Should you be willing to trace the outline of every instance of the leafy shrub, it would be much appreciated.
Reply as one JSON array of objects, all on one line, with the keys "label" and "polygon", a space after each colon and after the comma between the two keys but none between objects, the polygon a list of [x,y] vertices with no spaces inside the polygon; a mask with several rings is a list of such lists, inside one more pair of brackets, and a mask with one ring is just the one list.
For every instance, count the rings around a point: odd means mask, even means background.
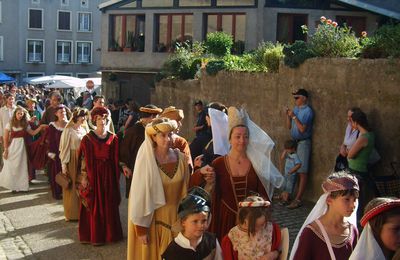
[{"label": "leafy shrub", "polygon": [[226,70],[237,71],[261,71],[260,67],[255,63],[253,54],[245,54],[240,56],[234,55],[228,55],[224,57],[225,67]]},{"label": "leafy shrub", "polygon": [[[354,33],[347,26],[339,27],[337,23],[333,21],[322,16],[321,18],[321,22],[318,26],[314,34],[309,36],[310,38],[309,44],[310,48],[316,56],[323,57],[347,57],[352,58],[357,56],[360,52],[361,48],[358,40]],[[303,25],[303,30],[307,33],[307,27]]]},{"label": "leafy shrub", "polygon": [[232,47],[231,52],[232,53],[239,55],[243,54],[245,50],[245,42],[240,40],[239,40],[235,42],[234,42]]},{"label": "leafy shrub", "polygon": [[280,62],[283,58],[284,57],[283,52],[283,47],[281,44],[277,43],[273,48],[267,48],[264,54],[263,60],[263,64],[265,65],[269,72],[278,72],[279,68],[279,64]]},{"label": "leafy shrub", "polygon": [[226,68],[224,60],[212,60],[208,62],[206,66],[206,70],[207,74],[211,75],[215,75],[220,71],[225,69]]},{"label": "leafy shrub", "polygon": [[315,56],[313,52],[309,49],[306,43],[302,41],[295,41],[295,43],[291,45],[287,45],[283,48],[284,60],[285,65],[286,65],[292,68],[296,68],[306,60]]},{"label": "leafy shrub", "polygon": [[360,40],[360,44],[361,44],[363,48],[361,56],[365,58],[381,58],[392,57],[396,58],[400,57],[400,24],[395,25],[385,25],[377,29],[375,33],[372,37],[367,37],[365,31]]},{"label": "leafy shrub", "polygon": [[209,33],[207,34],[207,38],[204,44],[206,48],[207,52],[220,57],[229,54],[233,45],[233,39],[231,35],[223,32],[215,32],[213,33]]},{"label": "leafy shrub", "polygon": [[177,44],[176,47],[175,53],[169,56],[168,60],[164,64],[162,71],[166,77],[176,78],[184,80],[189,79],[193,79],[197,69],[196,65],[193,65],[194,57],[193,53],[192,53],[189,45],[185,45]]}]

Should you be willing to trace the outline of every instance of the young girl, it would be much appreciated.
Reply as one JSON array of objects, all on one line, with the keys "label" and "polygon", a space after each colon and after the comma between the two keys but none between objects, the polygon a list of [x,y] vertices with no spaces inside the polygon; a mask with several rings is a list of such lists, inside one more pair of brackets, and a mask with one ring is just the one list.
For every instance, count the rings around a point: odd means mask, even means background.
[{"label": "young girl", "polygon": [[350,260],[360,260],[364,259],[379,260],[384,259],[388,260],[393,259],[400,259],[394,257],[396,250],[399,251],[400,247],[400,199],[396,198],[375,198],[367,204],[364,215],[360,222],[364,228],[359,241],[350,258]]},{"label": "young girl", "polygon": [[255,259],[259,260],[270,259],[278,259],[280,252],[281,233],[279,226],[269,220],[269,211],[268,209],[271,203],[258,196],[249,196],[243,201],[239,203],[238,220],[239,224],[231,229],[227,235],[222,239],[222,246],[223,258],[226,260],[246,260]]},{"label": "young girl", "polygon": [[6,126],[4,130],[3,143],[4,141],[4,153],[3,151],[4,165],[0,175],[0,186],[12,190],[13,192],[24,191],[28,191],[29,186],[28,161],[24,138],[27,133],[33,136],[47,126],[43,124],[34,131],[28,126],[29,118],[28,112],[24,108],[17,106],[10,121]]},{"label": "young girl", "polygon": [[222,256],[221,249],[215,235],[206,232],[209,223],[211,206],[210,203],[210,196],[206,191],[198,187],[194,187],[180,203],[178,207],[178,227],[182,230],[168,246],[162,256],[163,260],[195,259],[202,260],[222,260]]},{"label": "young girl", "polygon": [[359,190],[357,179],[355,177],[344,172],[339,172],[331,175],[322,185],[324,192],[311,212],[304,223],[297,236],[291,252],[290,259],[306,259],[310,260],[315,259],[348,259],[357,242],[358,234],[356,226],[356,217],[357,201]]}]

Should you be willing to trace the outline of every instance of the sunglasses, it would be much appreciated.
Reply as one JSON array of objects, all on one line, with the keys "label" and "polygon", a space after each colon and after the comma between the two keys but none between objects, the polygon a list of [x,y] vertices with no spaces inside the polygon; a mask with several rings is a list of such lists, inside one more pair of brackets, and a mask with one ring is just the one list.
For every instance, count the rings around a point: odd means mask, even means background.
[{"label": "sunglasses", "polygon": [[296,100],[300,98],[301,97],[297,96],[293,98]]}]

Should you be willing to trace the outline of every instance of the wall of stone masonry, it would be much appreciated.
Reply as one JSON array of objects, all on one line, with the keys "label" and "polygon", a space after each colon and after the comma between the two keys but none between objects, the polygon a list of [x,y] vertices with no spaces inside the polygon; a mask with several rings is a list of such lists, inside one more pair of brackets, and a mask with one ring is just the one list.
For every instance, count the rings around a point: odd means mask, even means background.
[{"label": "wall of stone masonry", "polygon": [[310,178],[305,198],[315,201],[322,192],[320,186],[322,181],[331,171],[340,145],[343,139],[348,108],[358,106],[367,113],[370,123],[376,134],[376,148],[383,158],[375,170],[375,174],[388,175],[393,173],[393,164],[400,175],[400,60],[335,59],[315,58],[307,61],[298,68],[292,69],[281,64],[278,73],[219,72],[216,76],[209,76],[203,71],[201,79],[184,81],[170,80],[164,80],[157,84],[151,95],[151,102],[162,107],[173,105],[184,110],[185,114],[181,135],[187,137],[190,141],[194,134],[191,130],[195,121],[195,114],[192,106],[195,99],[201,99],[207,102],[218,101],[230,106],[244,106],[252,119],[271,136],[277,143],[272,155],[276,165],[283,146],[283,142],[291,136],[285,125],[285,114],[284,110],[285,106],[293,107],[294,103],[290,93],[300,87],[308,90],[310,94],[310,103],[315,112],[314,131],[312,145],[312,154]]}]

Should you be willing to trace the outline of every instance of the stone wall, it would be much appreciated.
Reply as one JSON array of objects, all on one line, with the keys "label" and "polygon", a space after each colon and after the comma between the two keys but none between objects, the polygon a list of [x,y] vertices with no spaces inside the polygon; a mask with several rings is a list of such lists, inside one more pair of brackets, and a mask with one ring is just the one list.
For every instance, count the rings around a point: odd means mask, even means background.
[{"label": "stone wall", "polygon": [[285,106],[293,107],[292,91],[300,87],[307,89],[310,94],[310,103],[315,112],[313,142],[310,178],[305,198],[316,200],[321,192],[320,184],[333,168],[335,158],[343,138],[346,123],[347,109],[353,106],[359,106],[367,113],[370,123],[377,135],[377,149],[383,159],[378,165],[376,172],[383,175],[393,174],[391,163],[395,163],[400,174],[400,60],[375,60],[327,59],[317,58],[308,60],[297,69],[291,69],[281,64],[279,72],[275,74],[267,73],[220,72],[215,76],[209,76],[203,73],[201,80],[176,81],[164,80],[157,84],[151,99],[153,103],[163,107],[171,105],[184,109],[185,117],[181,134],[186,137],[193,138],[192,126],[195,122],[195,118],[192,105],[195,99],[201,99],[208,102],[218,101],[227,105],[244,106],[252,119],[269,134],[276,143],[272,156],[278,166],[279,154],[282,150],[284,141],[290,137],[289,132],[285,126],[285,114],[284,110]]}]

